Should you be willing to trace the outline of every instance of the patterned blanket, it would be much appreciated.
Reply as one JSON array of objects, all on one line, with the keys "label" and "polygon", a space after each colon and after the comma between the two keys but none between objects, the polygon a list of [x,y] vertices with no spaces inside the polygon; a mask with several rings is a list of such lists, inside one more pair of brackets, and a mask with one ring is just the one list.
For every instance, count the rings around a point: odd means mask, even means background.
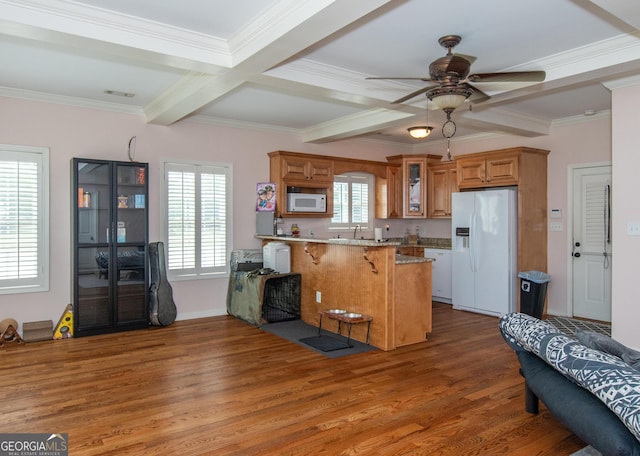
[{"label": "patterned blanket", "polygon": [[617,357],[585,346],[575,339],[563,334],[551,324],[520,312],[504,315],[500,320],[500,328],[508,344],[515,350],[526,350],[535,354],[575,383],[589,391],[598,398],[611,410],[612,410],[640,442],[640,371],[636,370]]}]

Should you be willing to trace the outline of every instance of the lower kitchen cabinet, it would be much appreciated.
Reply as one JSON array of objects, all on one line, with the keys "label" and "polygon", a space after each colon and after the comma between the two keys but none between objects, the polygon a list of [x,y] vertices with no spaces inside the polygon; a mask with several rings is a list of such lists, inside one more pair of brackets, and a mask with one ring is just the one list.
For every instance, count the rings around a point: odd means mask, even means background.
[{"label": "lower kitchen cabinet", "polygon": [[432,292],[431,269],[434,262],[422,262],[424,263],[401,264],[395,264],[394,287],[395,319],[394,336],[396,347],[423,342],[427,339],[428,335],[432,330],[432,301],[430,297]]},{"label": "lower kitchen cabinet", "polygon": [[403,245],[396,248],[396,253],[398,254],[411,256],[422,257],[424,256],[424,248],[416,245]]}]

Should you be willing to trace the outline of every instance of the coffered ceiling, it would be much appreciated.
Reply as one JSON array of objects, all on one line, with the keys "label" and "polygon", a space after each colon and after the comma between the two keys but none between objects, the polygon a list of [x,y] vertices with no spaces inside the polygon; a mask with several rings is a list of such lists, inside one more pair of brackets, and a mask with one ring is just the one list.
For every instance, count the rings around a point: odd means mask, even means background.
[{"label": "coffered ceiling", "polygon": [[412,80],[369,80],[368,76],[394,76],[427,77],[429,63],[447,53],[437,42],[442,35],[459,34],[463,40],[453,51],[475,57],[471,73],[545,70],[545,82],[477,84],[491,99],[479,104],[466,103],[452,114],[458,126],[456,137],[496,133],[533,137],[547,134],[554,123],[585,120],[585,111],[596,116],[609,115],[610,95],[604,83],[640,75],[640,3],[624,0],[458,0],[454,2],[423,0],[27,0],[0,0],[0,95],[140,114],[149,124],[168,125],[190,119],[208,123],[288,132],[299,135],[305,142],[323,143],[357,137],[411,144],[421,143],[407,136],[407,127],[428,123],[436,129],[426,141],[443,140],[439,130],[446,117],[442,111],[428,110],[424,94],[401,104],[391,102],[432,83]]}]

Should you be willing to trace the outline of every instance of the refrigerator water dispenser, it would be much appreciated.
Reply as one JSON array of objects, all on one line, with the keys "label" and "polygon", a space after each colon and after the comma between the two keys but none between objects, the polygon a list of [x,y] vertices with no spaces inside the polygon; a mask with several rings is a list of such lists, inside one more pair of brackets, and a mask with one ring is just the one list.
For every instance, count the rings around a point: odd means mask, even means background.
[{"label": "refrigerator water dispenser", "polygon": [[456,227],[456,249],[460,251],[469,248],[469,227]]}]

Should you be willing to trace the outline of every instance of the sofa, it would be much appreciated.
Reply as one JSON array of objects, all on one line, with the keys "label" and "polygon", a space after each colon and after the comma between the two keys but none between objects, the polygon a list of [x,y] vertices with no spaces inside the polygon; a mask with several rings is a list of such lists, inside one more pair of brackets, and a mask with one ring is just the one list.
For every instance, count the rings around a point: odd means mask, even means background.
[{"label": "sofa", "polygon": [[640,352],[628,348],[607,336],[590,331],[580,331],[575,335],[566,335],[549,323],[523,313],[512,313],[503,316],[499,322],[500,331],[505,341],[515,352],[520,364],[520,374],[525,378],[525,410],[530,413],[538,413],[539,399],[555,417],[582,440],[604,455],[640,455]]}]

